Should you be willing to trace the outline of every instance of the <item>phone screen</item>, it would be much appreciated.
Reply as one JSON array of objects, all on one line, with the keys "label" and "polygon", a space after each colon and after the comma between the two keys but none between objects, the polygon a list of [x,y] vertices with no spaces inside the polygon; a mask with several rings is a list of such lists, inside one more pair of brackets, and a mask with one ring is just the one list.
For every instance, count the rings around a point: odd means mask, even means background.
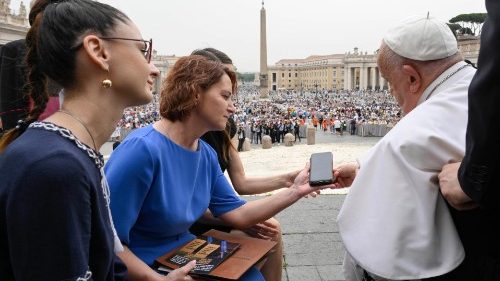
[{"label": "phone screen", "polygon": [[315,153],[311,155],[310,164],[310,177],[309,184],[312,186],[317,186],[321,185],[330,184],[334,182],[333,173],[333,156],[331,152],[325,152],[321,153]]}]

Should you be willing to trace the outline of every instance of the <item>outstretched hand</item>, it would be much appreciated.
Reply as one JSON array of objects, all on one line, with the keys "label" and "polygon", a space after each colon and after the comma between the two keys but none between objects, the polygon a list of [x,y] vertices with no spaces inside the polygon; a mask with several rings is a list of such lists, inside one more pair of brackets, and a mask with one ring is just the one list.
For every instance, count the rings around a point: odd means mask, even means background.
[{"label": "outstretched hand", "polygon": [[344,163],[334,168],[334,176],[336,177],[335,186],[337,188],[343,188],[350,187],[355,179],[358,167],[357,164],[353,163]]},{"label": "outstretched hand", "polygon": [[[286,174],[285,175],[286,179],[285,186],[287,187],[291,187],[293,184],[296,178],[300,173],[303,170],[295,170],[297,171],[290,172]],[[308,198],[309,196],[314,197],[315,197],[320,194],[320,190],[317,190],[303,197]]]}]

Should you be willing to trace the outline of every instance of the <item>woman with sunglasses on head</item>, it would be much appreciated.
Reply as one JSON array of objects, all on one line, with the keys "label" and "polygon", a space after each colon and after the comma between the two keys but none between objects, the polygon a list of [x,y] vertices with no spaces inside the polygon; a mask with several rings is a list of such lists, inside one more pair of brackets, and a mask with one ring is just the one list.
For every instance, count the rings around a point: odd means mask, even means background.
[{"label": "woman with sunglasses on head", "polygon": [[[146,103],[152,100],[152,85],[159,72],[150,62],[151,54],[151,41],[144,41],[135,24],[124,14],[111,6],[90,0],[39,0],[34,3],[29,16],[31,27],[26,37],[28,81],[30,86],[29,96],[34,105],[27,118],[19,122],[17,127],[5,135],[0,145],[0,280],[118,280],[115,253],[124,250],[116,235],[109,208],[109,192],[103,169],[103,159],[98,150],[108,139],[126,107]],[[64,87],[64,101],[60,110],[41,122],[35,122],[44,110],[48,99],[46,84],[49,78]],[[186,273],[176,272],[182,277],[177,280],[184,280]]]},{"label": "woman with sunglasses on head", "polygon": [[[205,57],[193,55],[179,59],[173,67],[164,81],[160,99],[160,115],[164,118],[150,126],[136,130],[130,134],[113,153],[106,166],[106,172],[110,185],[112,201],[111,207],[118,236],[126,246],[125,250],[120,256],[127,265],[131,280],[161,280],[153,269],[155,259],[195,238],[189,231],[189,227],[208,209],[225,223],[237,229],[245,229],[266,220],[306,195],[316,190],[308,185],[308,167],[301,171],[290,188],[268,197],[248,203],[238,197],[220,169],[215,151],[199,138],[208,131],[224,130],[229,117],[235,110],[232,100],[232,96],[236,89],[236,74],[219,62],[209,60]],[[263,280],[261,273],[253,267],[240,280]],[[334,187],[330,185],[321,188]]]}]

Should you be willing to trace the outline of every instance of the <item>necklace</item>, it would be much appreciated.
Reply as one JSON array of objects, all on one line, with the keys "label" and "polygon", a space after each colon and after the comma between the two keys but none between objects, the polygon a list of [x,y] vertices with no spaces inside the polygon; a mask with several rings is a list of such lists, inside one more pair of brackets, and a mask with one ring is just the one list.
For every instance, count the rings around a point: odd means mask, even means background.
[{"label": "necklace", "polygon": [[75,116],[71,113],[65,110],[61,109],[60,109],[57,111],[65,114],[71,117],[82,125],[89,135],[93,143],[94,149],[96,151],[98,151],[96,145],[95,141],[90,131],[87,127],[83,122],[83,121],[79,119],[79,118]]},{"label": "necklace", "polygon": [[448,75],[442,80],[437,84],[433,88],[427,97],[426,100],[432,95],[434,91],[446,81],[454,75],[463,69],[468,66],[470,66],[470,64],[466,64],[460,67],[456,70]]}]

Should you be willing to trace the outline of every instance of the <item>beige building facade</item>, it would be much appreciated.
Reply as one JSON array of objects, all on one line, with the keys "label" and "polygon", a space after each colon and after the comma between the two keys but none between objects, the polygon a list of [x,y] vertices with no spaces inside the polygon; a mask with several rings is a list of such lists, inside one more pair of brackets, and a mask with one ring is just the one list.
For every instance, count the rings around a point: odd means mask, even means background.
[{"label": "beige building facade", "polygon": [[269,67],[269,81],[268,85],[269,89],[276,91],[281,90],[309,91],[329,91],[349,89],[376,89],[387,87],[386,82],[380,77],[376,62],[376,54],[360,53],[356,47],[352,53],[328,55],[324,56],[311,56],[304,59],[284,59],[279,61],[273,66]]},{"label": "beige building facade", "polygon": [[160,76],[155,81],[154,89],[153,91],[160,94],[162,81],[165,79],[168,74],[168,73],[173,66],[181,57],[182,56],[168,55],[159,55],[156,50],[153,53],[152,60],[151,60],[153,64],[157,67],[160,72]]},{"label": "beige building facade", "polygon": [[460,51],[464,57],[464,59],[468,60],[477,65],[478,55],[479,57],[480,44],[480,40],[479,36],[463,35],[459,35],[457,39],[458,43],[458,47]]},{"label": "beige building facade", "polygon": [[29,28],[29,23],[27,17],[27,11],[26,7],[22,1],[17,12],[12,11],[10,8],[10,0],[0,0],[0,45],[3,45],[9,42],[25,38],[27,32]]},{"label": "beige building facade", "polygon": [[[283,59],[268,68],[268,88],[272,91],[286,90],[303,91],[317,91],[354,90],[358,89],[369,90],[388,89],[387,81],[381,76],[376,62],[377,56],[376,52],[371,53],[359,51],[357,47],[353,50],[344,54],[338,54],[322,56],[311,56],[304,59]],[[466,36],[460,36],[457,38],[459,50],[463,55],[465,59],[477,64],[480,46],[480,37],[468,35]]]},{"label": "beige building facade", "polygon": [[280,60],[273,66],[269,67],[268,74],[269,79],[268,84],[269,89],[274,91],[281,90],[312,91],[318,91],[326,89],[342,89],[344,81],[343,62],[344,55],[328,55],[326,56],[313,56],[303,59]]},{"label": "beige building facade", "polygon": [[377,64],[377,53],[368,54],[368,52],[361,52],[355,47],[353,52],[348,52],[344,58],[344,85],[343,89],[351,90],[355,89],[372,90],[387,89],[388,86],[386,81],[381,77]]}]

